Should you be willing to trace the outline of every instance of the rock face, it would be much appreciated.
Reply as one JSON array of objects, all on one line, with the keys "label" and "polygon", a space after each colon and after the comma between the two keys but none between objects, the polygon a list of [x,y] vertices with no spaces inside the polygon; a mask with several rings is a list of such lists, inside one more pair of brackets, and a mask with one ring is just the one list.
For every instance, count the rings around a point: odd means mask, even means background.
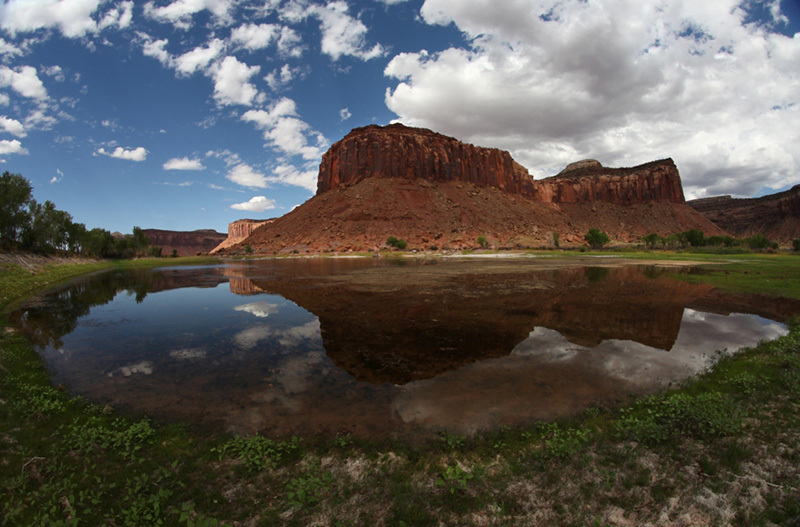
[{"label": "rock face", "polygon": [[686,202],[692,207],[720,227],[736,237],[746,237],[760,233],[781,244],[791,244],[792,240],[800,238],[800,184],[786,191],[753,199],[735,199],[730,196],[724,196],[700,199]]},{"label": "rock face", "polygon": [[355,129],[334,145],[323,155],[318,177],[317,195],[332,189],[350,186],[368,178],[401,178],[407,180],[419,179],[438,182],[462,181],[480,186],[491,186],[515,194],[534,195],[532,178],[524,167],[513,160],[508,152],[497,149],[477,147],[426,129],[410,128],[400,124],[393,124],[383,127],[373,125]]},{"label": "rock face", "polygon": [[301,206],[270,224],[259,227],[244,241],[223,252],[239,255],[248,244],[256,254],[370,251],[382,248],[390,235],[407,240],[410,249],[435,250],[477,248],[476,237],[484,236],[494,248],[551,247],[557,237],[563,246],[584,244],[583,235],[591,228],[600,228],[616,242],[638,242],[645,234],[656,233],[662,236],[695,228],[709,235],[722,235],[726,233],[685,203],[679,173],[671,158],[630,168],[606,168],[594,160],[578,162],[554,177],[534,181],[526,169],[514,161],[508,152],[470,145],[429,130],[390,125],[357,128],[331,147],[321,160],[316,196]]},{"label": "rock face", "polygon": [[677,168],[672,159],[665,159],[629,168],[605,168],[598,161],[590,160],[571,164],[556,176],[534,182],[536,189],[536,195],[541,201],[553,203],[575,203],[606,202],[624,206],[654,202],[665,202],[679,204],[685,203],[681,181]]},{"label": "rock face", "polygon": [[178,256],[193,256],[199,254],[207,254],[226,238],[225,234],[210,229],[206,229],[193,231],[172,231],[156,229],[143,229],[144,234],[150,239],[151,245],[162,247],[162,254],[169,257],[174,249]]},{"label": "rock face", "polygon": [[239,243],[246,239],[257,228],[275,220],[271,219],[267,220],[241,219],[228,224],[228,236],[209,252],[214,254],[226,248],[230,247]]}]

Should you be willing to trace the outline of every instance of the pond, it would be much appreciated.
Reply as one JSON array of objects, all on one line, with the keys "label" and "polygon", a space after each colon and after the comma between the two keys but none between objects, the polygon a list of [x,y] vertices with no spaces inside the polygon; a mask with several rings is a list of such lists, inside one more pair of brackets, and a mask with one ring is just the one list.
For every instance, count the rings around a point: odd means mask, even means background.
[{"label": "pond", "polygon": [[722,355],[787,333],[779,319],[798,308],[745,296],[726,295],[708,285],[681,281],[679,276],[700,270],[600,262],[603,266],[585,267],[585,263],[528,258],[484,259],[326,259],[318,258],[235,262],[203,267],[168,267],[150,270],[110,271],[85,277],[30,301],[11,315],[16,326],[25,332],[46,363],[54,383],[99,404],[110,404],[121,413],[146,414],[161,422],[186,422],[209,430],[274,436],[349,433],[362,437],[423,434],[441,430],[462,433],[570,416],[596,404],[614,404],[632,395],[653,392],[706,369]]}]

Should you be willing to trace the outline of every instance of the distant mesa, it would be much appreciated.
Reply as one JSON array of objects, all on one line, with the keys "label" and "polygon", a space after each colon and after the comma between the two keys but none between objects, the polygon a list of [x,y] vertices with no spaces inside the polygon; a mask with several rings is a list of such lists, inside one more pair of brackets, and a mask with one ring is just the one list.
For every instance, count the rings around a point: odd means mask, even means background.
[{"label": "distant mesa", "polygon": [[271,219],[267,220],[245,219],[241,219],[228,224],[228,236],[223,240],[210,251],[210,254],[214,254],[222,250],[235,245],[245,240],[256,228],[274,221]]},{"label": "distant mesa", "polygon": [[319,171],[316,195],[295,210],[253,230],[246,238],[218,249],[224,254],[242,254],[248,245],[255,254],[371,251],[383,248],[389,235],[407,240],[409,249],[463,249],[476,247],[477,236],[485,236],[493,247],[504,248],[553,246],[555,234],[563,246],[584,244],[583,235],[591,228],[603,229],[616,242],[636,242],[650,232],[664,235],[696,228],[710,235],[725,235],[725,231],[686,204],[678,170],[672,159],[664,159],[629,168],[609,168],[592,159],[570,164],[556,176],[536,181],[507,151],[475,146],[432,131],[395,124],[386,126],[373,125],[354,129],[323,155]]},{"label": "distant mesa", "polygon": [[177,256],[192,256],[200,254],[204,255],[209,253],[216,246],[226,239],[226,235],[211,229],[204,229],[192,231],[173,231],[157,229],[143,229],[143,233],[149,238],[151,246],[157,246],[162,248],[162,255],[166,256],[170,256],[175,249]]},{"label": "distant mesa", "polygon": [[800,185],[796,185],[789,190],[757,198],[737,199],[728,195],[694,200],[688,202],[688,204],[718,226],[739,239],[761,233],[774,242],[789,245],[795,239],[800,238]]}]

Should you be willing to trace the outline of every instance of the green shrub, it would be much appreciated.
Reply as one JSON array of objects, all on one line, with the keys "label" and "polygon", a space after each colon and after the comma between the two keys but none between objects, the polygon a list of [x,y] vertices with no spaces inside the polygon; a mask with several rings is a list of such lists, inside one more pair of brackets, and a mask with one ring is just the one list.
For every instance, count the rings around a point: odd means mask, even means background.
[{"label": "green shrub", "polygon": [[477,238],[477,242],[480,247],[484,249],[488,248],[489,244],[488,239],[483,235],[479,235]]},{"label": "green shrub", "polygon": [[407,246],[407,242],[405,240],[396,238],[395,236],[389,236],[386,242],[387,246],[396,248],[400,250],[404,250]]},{"label": "green shrub", "polygon": [[585,235],[584,237],[588,244],[594,249],[600,249],[610,241],[609,236],[604,232],[596,228],[591,228]]},{"label": "green shrub", "polygon": [[796,239],[791,243],[793,243],[793,247],[795,251],[800,252],[800,239]]}]

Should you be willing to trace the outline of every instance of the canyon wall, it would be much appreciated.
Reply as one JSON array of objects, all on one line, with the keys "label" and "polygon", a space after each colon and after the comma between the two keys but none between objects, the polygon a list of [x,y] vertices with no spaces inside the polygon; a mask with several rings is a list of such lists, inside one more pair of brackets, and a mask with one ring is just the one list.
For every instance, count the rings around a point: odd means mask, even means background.
[{"label": "canyon wall", "polygon": [[374,125],[355,129],[329,149],[323,156],[319,171],[317,195],[333,189],[345,188],[368,178],[400,178],[408,180],[419,179],[438,182],[462,182],[484,187],[494,187],[509,193],[524,195],[545,203],[584,203],[600,201],[623,205],[662,201],[683,204],[684,197],[678,169],[670,158],[630,168],[605,168],[598,161],[588,160],[572,164],[560,174],[543,180],[533,180],[526,169],[514,160],[508,152],[497,149],[477,147],[426,129],[412,128],[397,124],[382,127]]},{"label": "canyon wall", "polygon": [[274,219],[265,220],[247,219],[240,219],[228,224],[228,236],[210,250],[210,254],[215,254],[222,250],[233,246],[243,241],[253,233],[260,226],[273,222]]},{"label": "canyon wall", "polygon": [[600,201],[625,206],[657,201],[681,204],[685,202],[680,176],[673,160],[668,158],[629,168],[608,168],[595,161],[591,163],[581,162],[575,163],[556,176],[535,181],[537,199],[551,203],[587,203]]},{"label": "canyon wall", "polygon": [[193,231],[172,231],[156,229],[143,229],[143,233],[149,238],[151,246],[157,246],[162,247],[162,255],[169,257],[174,249],[178,256],[192,256],[200,254],[207,254],[226,238],[225,234],[210,229],[206,229]]},{"label": "canyon wall", "polygon": [[757,198],[737,199],[726,196],[698,199],[686,203],[732,235],[738,237],[745,237],[760,233],[777,242],[786,244],[800,237],[800,185],[797,185],[786,191]]},{"label": "canyon wall", "polygon": [[533,181],[527,170],[512,159],[509,153],[498,149],[477,147],[426,129],[412,128],[399,124],[393,124],[383,127],[373,125],[355,129],[334,145],[323,155],[318,177],[317,195],[332,189],[347,187],[368,178],[402,178],[408,180],[420,179],[439,182],[461,181],[481,186],[491,186],[512,193],[534,196]]}]

